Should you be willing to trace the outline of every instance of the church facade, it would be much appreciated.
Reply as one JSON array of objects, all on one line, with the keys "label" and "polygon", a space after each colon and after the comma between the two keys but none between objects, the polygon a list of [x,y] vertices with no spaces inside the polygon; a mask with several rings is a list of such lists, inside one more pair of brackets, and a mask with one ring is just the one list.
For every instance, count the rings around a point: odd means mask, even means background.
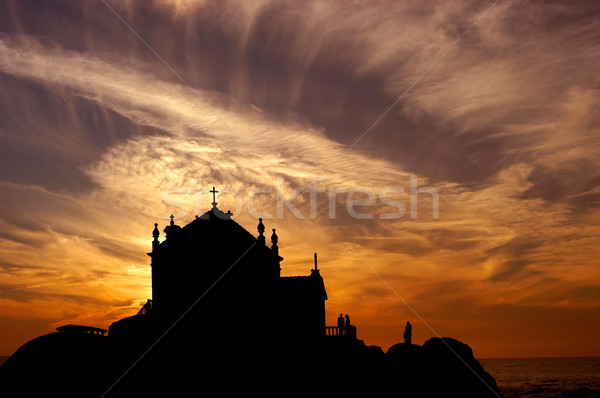
[{"label": "church facade", "polygon": [[246,337],[271,339],[276,335],[282,339],[310,340],[326,335],[325,314],[326,289],[314,255],[315,263],[309,274],[302,276],[281,276],[281,262],[276,231],[272,229],[269,248],[266,241],[264,223],[259,219],[256,237],[232,219],[232,214],[223,212],[217,206],[217,202],[213,198],[212,209],[184,226],[176,225],[172,217],[169,225],[164,228],[165,239],[160,241],[161,236],[157,223],[153,231],[152,251],[147,254],[151,257],[152,279],[152,298],[137,315],[114,323],[109,331],[113,336],[150,327],[163,329],[176,323],[184,325],[186,330],[194,330],[200,335],[213,339]]}]

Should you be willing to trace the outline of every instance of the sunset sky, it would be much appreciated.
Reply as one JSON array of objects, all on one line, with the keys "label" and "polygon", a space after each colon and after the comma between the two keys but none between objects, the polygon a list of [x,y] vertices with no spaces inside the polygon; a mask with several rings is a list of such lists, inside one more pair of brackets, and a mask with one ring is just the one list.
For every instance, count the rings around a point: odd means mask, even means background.
[{"label": "sunset sky", "polygon": [[365,343],[386,348],[401,341],[406,320],[413,324],[413,343],[420,344],[433,336],[449,336],[471,345],[476,357],[600,356],[600,4],[595,1],[272,1],[20,1],[0,0],[0,355],[10,355],[25,342],[67,323],[108,328],[113,321],[134,314],[151,295],[149,256],[155,221],[162,231],[172,213],[180,226],[210,209],[212,186],[219,190],[219,208],[235,212],[235,220],[254,235],[260,215],[268,231],[277,228],[283,275],[308,275],[316,251],[327,290],[327,323],[334,326],[339,313],[348,313]]}]

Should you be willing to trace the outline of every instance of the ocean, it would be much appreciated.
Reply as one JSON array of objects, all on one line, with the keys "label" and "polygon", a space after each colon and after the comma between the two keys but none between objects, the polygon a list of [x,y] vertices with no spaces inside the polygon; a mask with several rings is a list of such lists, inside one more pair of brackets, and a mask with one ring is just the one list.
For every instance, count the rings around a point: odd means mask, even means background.
[{"label": "ocean", "polygon": [[480,363],[486,371],[494,377],[502,394],[507,398],[600,398],[600,357],[581,357],[579,358],[530,358],[508,359],[479,359]]},{"label": "ocean", "polygon": [[[583,357],[579,358],[530,358],[508,359],[478,359],[486,371],[495,378],[501,392],[505,398],[600,398],[600,357]],[[0,357],[0,365],[9,357]]]}]

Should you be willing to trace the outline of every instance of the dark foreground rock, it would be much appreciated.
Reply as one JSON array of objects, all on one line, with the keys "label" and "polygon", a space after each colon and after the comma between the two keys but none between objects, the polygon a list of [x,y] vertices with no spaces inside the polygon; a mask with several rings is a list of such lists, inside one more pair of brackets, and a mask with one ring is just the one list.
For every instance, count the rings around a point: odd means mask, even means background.
[{"label": "dark foreground rock", "polygon": [[442,397],[500,397],[495,381],[478,363],[467,345],[450,338],[428,340],[423,346],[400,344],[392,346],[385,355],[379,347],[365,345],[361,340],[347,339],[339,336],[301,344],[281,340],[259,341],[241,338],[224,346],[204,337],[191,340],[178,335],[145,341],[142,337],[138,342],[120,342],[105,336],[52,333],[33,340],[21,347],[0,369],[1,396],[88,397],[175,396],[200,395],[206,393],[229,395],[255,393],[271,396],[309,394],[349,394],[353,396]]}]

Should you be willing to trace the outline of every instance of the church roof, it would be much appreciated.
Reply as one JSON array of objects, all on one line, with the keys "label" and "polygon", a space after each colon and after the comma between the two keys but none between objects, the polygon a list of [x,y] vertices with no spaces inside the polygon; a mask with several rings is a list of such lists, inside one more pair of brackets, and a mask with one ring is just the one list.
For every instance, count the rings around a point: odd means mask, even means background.
[{"label": "church roof", "polygon": [[[185,274],[189,280],[195,280],[193,288],[189,286],[188,291],[194,291],[201,286],[205,288],[227,273],[227,280],[232,283],[250,286],[254,283],[266,283],[262,277],[279,275],[279,262],[284,259],[279,256],[276,244],[271,247],[266,246],[264,236],[254,236],[232,219],[231,212],[224,213],[216,207],[216,202],[212,209],[183,226],[176,225],[172,217],[171,223],[165,229],[166,239],[159,243],[157,237],[153,243],[153,250],[149,254],[153,259],[152,266],[156,269],[172,269],[167,273],[173,278],[179,279],[179,284],[185,285],[180,276],[175,276],[176,269]],[[153,286],[158,284],[153,279]],[[249,277],[255,282],[250,282]]]},{"label": "church roof", "polygon": [[253,243],[257,241],[255,237],[239,224],[231,219],[231,213],[224,213],[217,208],[211,210],[198,217],[183,228],[183,231],[188,231],[191,233],[200,232],[209,229],[211,234],[218,235],[222,234],[226,235],[228,240],[240,241],[244,241],[249,243]]},{"label": "church roof", "polygon": [[[254,236],[232,218],[232,212],[223,213],[217,206],[216,199],[213,200],[213,208],[182,227],[175,224],[173,215],[170,224],[164,230],[168,238],[160,244],[157,240],[157,229],[153,233],[156,242],[150,255],[154,258],[167,256],[176,264],[190,263],[196,269],[195,264],[203,264],[202,269],[211,264],[223,264],[228,267],[241,261],[240,265],[236,266],[235,272],[244,269],[257,271],[256,276],[264,275],[265,272],[278,276],[277,288],[279,295],[292,301],[317,299],[328,300],[323,280],[317,268],[315,255],[315,269],[307,276],[292,276],[280,277],[279,263],[283,258],[279,256],[278,238],[274,228],[271,237],[272,247],[266,246],[264,232],[266,228],[260,218],[257,228],[258,236]],[[187,268],[185,272],[190,272],[193,268]],[[246,268],[243,264],[251,265]],[[250,279],[244,281],[250,283]]]},{"label": "church roof", "polygon": [[183,227],[174,224],[173,221],[164,230],[167,235],[167,239],[163,244],[169,245],[173,238],[178,241],[201,240],[205,242],[218,243],[228,246],[233,247],[247,248],[256,243],[257,239],[239,224],[231,219],[232,213],[225,213],[215,207],[198,217]]}]

